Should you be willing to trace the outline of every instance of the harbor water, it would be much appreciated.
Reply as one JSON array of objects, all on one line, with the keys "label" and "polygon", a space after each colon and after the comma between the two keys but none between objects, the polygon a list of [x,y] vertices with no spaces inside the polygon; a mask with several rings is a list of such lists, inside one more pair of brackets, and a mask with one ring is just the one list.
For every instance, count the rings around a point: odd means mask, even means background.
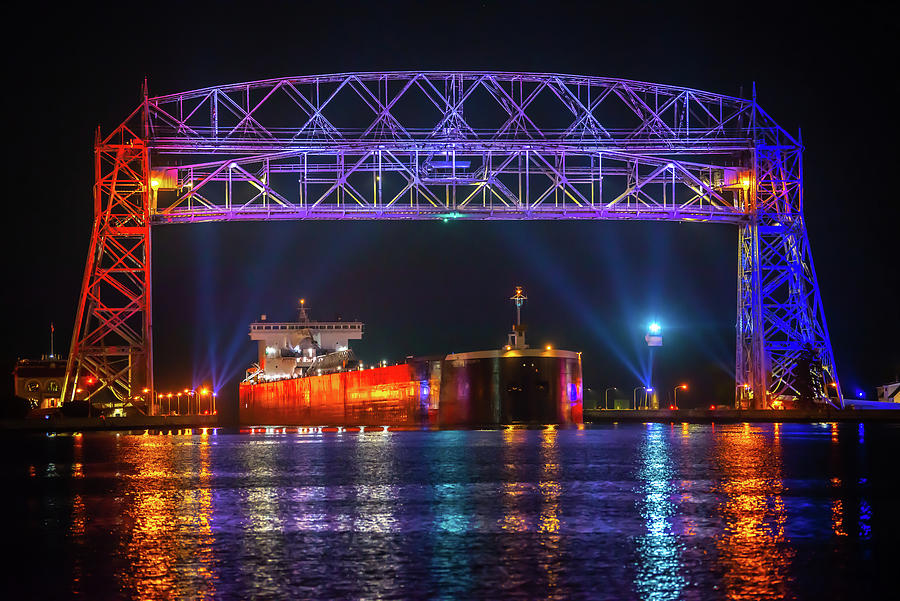
[{"label": "harbor water", "polygon": [[559,599],[817,599],[886,598],[897,557],[896,462],[900,456],[900,426],[855,424],[676,424],[613,424],[575,429],[543,429],[314,433],[268,429],[248,434],[203,429],[179,434],[125,433],[7,436],[2,443],[6,548],[14,553],[3,571],[7,598],[273,599],[278,598],[362,599],[424,598],[447,599],[544,598]]}]

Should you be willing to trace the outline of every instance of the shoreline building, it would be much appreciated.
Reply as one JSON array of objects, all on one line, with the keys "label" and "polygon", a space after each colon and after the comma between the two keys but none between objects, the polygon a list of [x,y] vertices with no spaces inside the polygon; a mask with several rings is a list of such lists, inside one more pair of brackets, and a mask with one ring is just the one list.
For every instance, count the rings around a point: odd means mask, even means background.
[{"label": "shoreline building", "polygon": [[15,396],[29,400],[32,404],[32,409],[53,409],[61,406],[61,390],[66,368],[66,361],[63,357],[51,355],[43,355],[40,360],[28,359],[18,359],[13,370],[14,392]]}]

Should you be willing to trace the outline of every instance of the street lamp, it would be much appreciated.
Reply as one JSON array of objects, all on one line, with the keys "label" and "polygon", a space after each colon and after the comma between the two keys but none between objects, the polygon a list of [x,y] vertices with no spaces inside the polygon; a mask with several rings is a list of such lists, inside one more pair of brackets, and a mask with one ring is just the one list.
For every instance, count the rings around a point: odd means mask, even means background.
[{"label": "street lamp", "polygon": [[617,390],[617,388],[615,387],[611,387],[606,389],[604,394],[605,396],[605,404],[604,408],[608,410],[608,392],[611,390]]},{"label": "street lamp", "polygon": [[648,390],[653,390],[647,388],[643,386],[639,386],[633,389],[633,409],[637,410],[636,395],[637,390],[642,389],[646,392]]},{"label": "street lamp", "polygon": [[674,388],[673,397],[673,405],[676,410],[677,408],[677,391],[678,389],[687,390],[688,388],[687,384],[684,384],[677,386]]},{"label": "street lamp", "polygon": [[181,391],[176,394],[177,400],[177,412],[175,413],[179,414],[181,413],[180,400],[182,395]]},{"label": "street lamp", "polygon": [[216,401],[217,393],[213,392],[211,396],[212,398],[212,407],[213,415],[216,415]]},{"label": "street lamp", "polygon": [[171,392],[167,394],[168,406],[168,414],[171,414],[171,400],[173,396],[173,392],[172,394]]}]

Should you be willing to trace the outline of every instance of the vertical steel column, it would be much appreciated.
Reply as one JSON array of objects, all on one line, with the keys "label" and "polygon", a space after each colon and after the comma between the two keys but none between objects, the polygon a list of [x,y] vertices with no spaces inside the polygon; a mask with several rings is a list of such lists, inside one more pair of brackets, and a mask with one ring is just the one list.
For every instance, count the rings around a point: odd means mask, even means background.
[{"label": "vertical steel column", "polygon": [[[63,400],[74,400],[83,375],[96,378],[96,385],[84,388],[80,398],[109,405],[115,401],[126,403],[145,388],[153,390],[152,375],[150,295],[150,220],[149,151],[145,142],[127,124],[145,116],[146,106],[142,104],[125,123],[104,139],[96,138],[95,155],[94,222],[89,252],[76,316],[62,395]],[[104,391],[111,393],[112,397],[100,395]]]},{"label": "vertical steel column", "polygon": [[[754,98],[754,161],[752,211],[753,234],[752,323],[751,366],[754,408],[768,408],[775,401],[797,399],[809,395],[812,401],[842,407],[843,401],[809,247],[803,214],[802,146],[782,129],[772,123],[756,103]],[[800,361],[807,349],[821,365],[821,374],[800,372],[808,368]]]},{"label": "vertical steel column", "polygon": [[[146,398],[143,390],[148,389],[149,399],[155,399],[155,390],[153,364],[152,311],[152,246],[150,221],[151,201],[155,205],[155,199],[151,197],[156,193],[152,186],[149,147],[145,145],[143,160],[143,178],[145,194],[143,198],[142,209],[143,222],[146,226],[144,249],[145,254],[144,271],[144,282],[143,341],[145,362],[143,366],[145,378],[143,386],[137,389],[142,391],[142,397]],[[143,84],[143,99],[141,119],[143,141],[150,142],[152,135],[150,124],[149,90],[148,83],[146,77]],[[137,391],[132,388],[132,393]]]}]

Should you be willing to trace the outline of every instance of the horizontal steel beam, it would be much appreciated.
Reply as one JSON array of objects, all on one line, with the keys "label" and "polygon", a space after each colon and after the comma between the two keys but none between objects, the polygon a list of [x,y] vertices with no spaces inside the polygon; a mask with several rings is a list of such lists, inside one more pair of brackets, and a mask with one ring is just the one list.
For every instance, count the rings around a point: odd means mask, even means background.
[{"label": "horizontal steel beam", "polygon": [[238,211],[193,210],[182,213],[155,214],[150,217],[154,225],[219,221],[336,220],[390,220],[405,221],[449,220],[472,221],[501,220],[622,220],[691,222],[710,222],[740,224],[748,221],[749,215],[709,211],[676,211],[669,209],[645,207],[637,209],[613,209],[591,208],[562,210],[552,207],[539,207],[529,211],[516,209],[470,210],[457,210],[447,207],[436,209],[409,210],[404,208],[376,210],[362,208],[338,210],[329,207],[325,209],[298,210]]}]

